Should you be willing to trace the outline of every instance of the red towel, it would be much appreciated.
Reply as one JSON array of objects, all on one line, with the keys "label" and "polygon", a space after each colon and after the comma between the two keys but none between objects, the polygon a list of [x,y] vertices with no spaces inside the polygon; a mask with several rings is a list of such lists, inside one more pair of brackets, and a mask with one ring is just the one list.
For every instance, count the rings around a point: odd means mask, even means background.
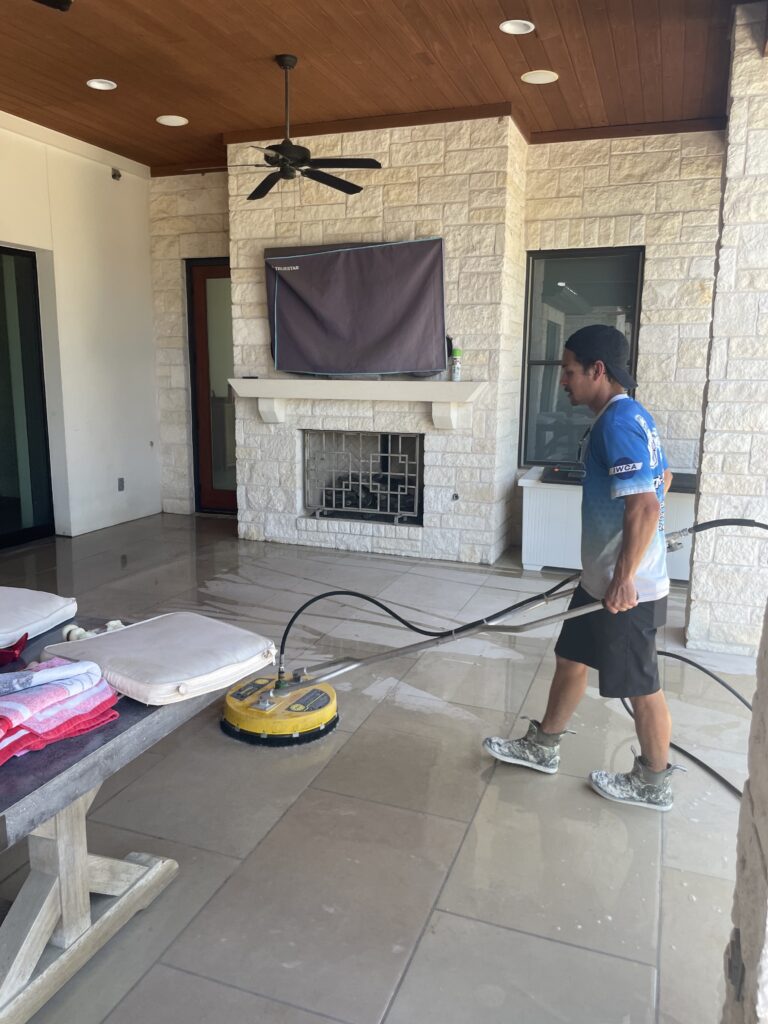
[{"label": "red towel", "polygon": [[0,665],[10,664],[19,659],[22,652],[26,646],[28,639],[28,633],[25,633],[20,639],[8,647],[0,649]]},{"label": "red towel", "polygon": [[[117,718],[119,713],[113,709],[119,695],[99,674],[97,666],[82,662],[83,673],[73,673],[74,666],[62,661],[68,671],[68,678],[4,695],[0,699],[0,766],[12,757],[43,748],[51,743],[91,731]],[[40,664],[39,669],[52,669],[60,659]]]},{"label": "red towel", "polygon": [[24,727],[20,727],[12,730],[0,739],[0,766],[14,756],[18,756],[32,750],[38,750],[56,742],[92,731],[118,718],[118,713],[113,706],[119,697],[114,691],[111,696],[91,712],[72,719],[66,730],[60,729],[55,737],[44,733],[35,733]]}]

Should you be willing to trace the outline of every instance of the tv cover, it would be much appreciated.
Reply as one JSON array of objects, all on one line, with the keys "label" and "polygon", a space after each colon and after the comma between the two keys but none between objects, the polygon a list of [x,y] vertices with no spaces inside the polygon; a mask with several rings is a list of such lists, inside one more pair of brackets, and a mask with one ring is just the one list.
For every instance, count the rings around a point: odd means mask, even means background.
[{"label": "tv cover", "polygon": [[335,377],[396,374],[430,375],[444,370],[447,366],[443,280],[443,242],[439,237],[406,242],[309,246],[265,250],[267,294],[272,351],[276,369],[293,373]]}]

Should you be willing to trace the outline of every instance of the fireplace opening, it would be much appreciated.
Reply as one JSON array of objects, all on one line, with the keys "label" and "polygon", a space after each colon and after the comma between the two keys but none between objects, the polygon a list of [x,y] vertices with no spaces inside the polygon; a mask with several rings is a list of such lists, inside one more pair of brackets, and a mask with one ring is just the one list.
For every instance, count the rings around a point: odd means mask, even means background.
[{"label": "fireplace opening", "polygon": [[308,513],[320,517],[415,525],[423,525],[423,434],[304,430],[304,501]]}]

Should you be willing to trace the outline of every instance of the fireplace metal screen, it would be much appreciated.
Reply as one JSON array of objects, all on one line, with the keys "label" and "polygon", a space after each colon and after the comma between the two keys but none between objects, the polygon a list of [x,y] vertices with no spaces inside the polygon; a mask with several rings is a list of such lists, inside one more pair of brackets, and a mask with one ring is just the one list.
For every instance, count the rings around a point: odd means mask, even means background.
[{"label": "fireplace metal screen", "polygon": [[415,434],[305,430],[304,435],[304,492],[307,511],[319,516],[421,525],[423,485],[423,435]]}]

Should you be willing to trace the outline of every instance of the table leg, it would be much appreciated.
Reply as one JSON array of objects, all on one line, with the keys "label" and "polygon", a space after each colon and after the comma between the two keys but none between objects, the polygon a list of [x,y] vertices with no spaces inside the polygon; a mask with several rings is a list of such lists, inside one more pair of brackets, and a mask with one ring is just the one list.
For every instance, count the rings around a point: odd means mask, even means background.
[{"label": "table leg", "polygon": [[[174,860],[133,852],[123,860],[88,854],[85,827],[86,814],[97,792],[93,790],[58,813],[29,835],[30,873],[0,926],[0,1024],[23,1024],[138,911],[145,908],[169,883],[179,868]],[[114,897],[93,917],[89,895],[93,892]],[[34,973],[48,944],[59,951],[45,968]]]}]

